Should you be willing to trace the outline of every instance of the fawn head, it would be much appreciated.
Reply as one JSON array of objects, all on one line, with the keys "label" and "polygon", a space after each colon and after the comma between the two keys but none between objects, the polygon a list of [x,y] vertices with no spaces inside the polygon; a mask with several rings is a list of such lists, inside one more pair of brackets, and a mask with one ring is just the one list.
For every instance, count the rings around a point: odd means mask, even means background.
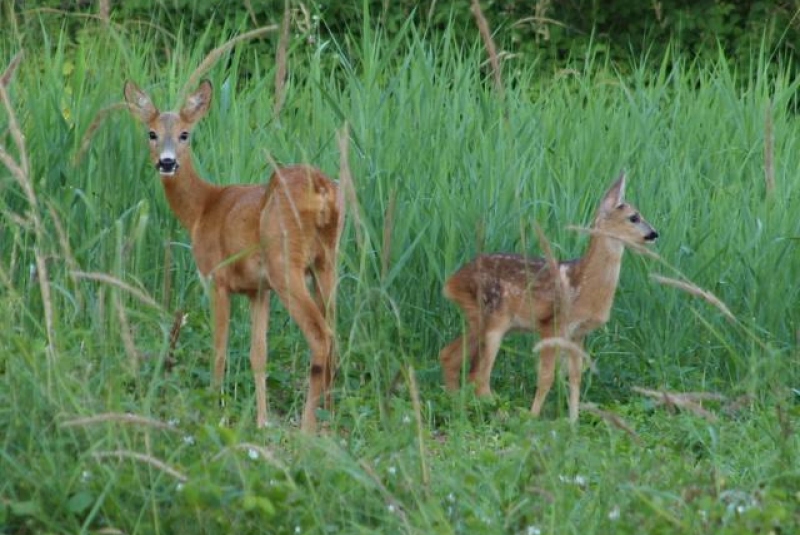
[{"label": "fawn head", "polygon": [[659,234],[641,215],[635,207],[625,202],[624,198],[626,179],[624,172],[605,194],[599,206],[594,224],[596,229],[612,237],[618,238],[623,242],[630,242],[636,244],[652,243],[658,238]]},{"label": "fawn head", "polygon": [[160,112],[155,106],[149,96],[131,81],[127,81],[124,88],[124,95],[130,112],[148,127],[150,152],[156,168],[164,178],[173,176],[183,161],[187,161],[191,158],[190,145],[190,136],[192,128],[208,112],[213,92],[212,85],[208,80],[204,80],[196,91],[187,97],[183,106],[179,112]]}]

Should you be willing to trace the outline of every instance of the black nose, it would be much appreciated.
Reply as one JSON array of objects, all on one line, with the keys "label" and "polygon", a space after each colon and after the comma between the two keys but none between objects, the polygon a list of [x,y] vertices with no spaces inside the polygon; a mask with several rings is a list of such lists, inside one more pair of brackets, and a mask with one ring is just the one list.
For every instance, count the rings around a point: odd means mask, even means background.
[{"label": "black nose", "polygon": [[158,161],[156,166],[159,171],[168,173],[173,172],[178,168],[177,161],[173,158],[163,158]]},{"label": "black nose", "polygon": [[655,241],[659,236],[658,232],[654,231],[652,231],[646,236],[644,237],[645,241]]}]

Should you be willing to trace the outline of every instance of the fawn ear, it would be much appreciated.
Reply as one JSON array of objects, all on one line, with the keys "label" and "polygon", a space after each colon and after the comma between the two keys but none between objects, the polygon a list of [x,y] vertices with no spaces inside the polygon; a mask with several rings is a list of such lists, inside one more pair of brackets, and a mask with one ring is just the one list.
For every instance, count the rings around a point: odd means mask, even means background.
[{"label": "fawn ear", "polygon": [[624,197],[626,181],[626,176],[624,170],[615,182],[606,193],[601,204],[601,210],[607,214],[620,205],[624,203]]},{"label": "fawn ear", "polygon": [[210,107],[213,91],[213,86],[209,80],[203,80],[197,90],[187,97],[184,105],[180,112],[180,117],[185,121],[192,124],[200,120],[206,113]]},{"label": "fawn ear", "polygon": [[144,92],[132,81],[128,80],[125,84],[124,89],[124,95],[130,112],[146,124],[156,117],[159,112],[153,104],[149,96]]}]

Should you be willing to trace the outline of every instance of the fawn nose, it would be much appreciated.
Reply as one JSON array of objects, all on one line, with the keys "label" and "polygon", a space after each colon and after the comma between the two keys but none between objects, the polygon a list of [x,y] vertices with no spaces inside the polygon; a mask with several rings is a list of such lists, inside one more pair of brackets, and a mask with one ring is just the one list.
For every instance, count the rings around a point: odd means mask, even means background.
[{"label": "fawn nose", "polygon": [[178,166],[177,159],[170,157],[161,157],[156,166],[158,170],[162,173],[169,174],[173,173],[177,170]]},{"label": "fawn nose", "polygon": [[644,237],[645,241],[650,242],[655,241],[659,236],[658,232],[654,230]]}]

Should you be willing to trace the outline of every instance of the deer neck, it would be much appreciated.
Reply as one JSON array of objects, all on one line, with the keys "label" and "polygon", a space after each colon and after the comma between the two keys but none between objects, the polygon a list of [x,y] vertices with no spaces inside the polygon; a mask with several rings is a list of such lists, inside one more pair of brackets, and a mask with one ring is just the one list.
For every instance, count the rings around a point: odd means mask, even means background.
[{"label": "deer neck", "polygon": [[609,317],[620,275],[621,262],[624,251],[624,245],[620,241],[597,235],[592,235],[587,252],[577,263],[573,268],[571,280],[573,287],[574,300],[572,310],[577,316],[577,321],[584,321],[593,328],[606,322]]},{"label": "deer neck", "polygon": [[189,160],[181,165],[172,176],[162,176],[161,178],[167,200],[172,210],[180,222],[190,232],[202,214],[209,199],[220,187],[207,182],[200,177]]}]

